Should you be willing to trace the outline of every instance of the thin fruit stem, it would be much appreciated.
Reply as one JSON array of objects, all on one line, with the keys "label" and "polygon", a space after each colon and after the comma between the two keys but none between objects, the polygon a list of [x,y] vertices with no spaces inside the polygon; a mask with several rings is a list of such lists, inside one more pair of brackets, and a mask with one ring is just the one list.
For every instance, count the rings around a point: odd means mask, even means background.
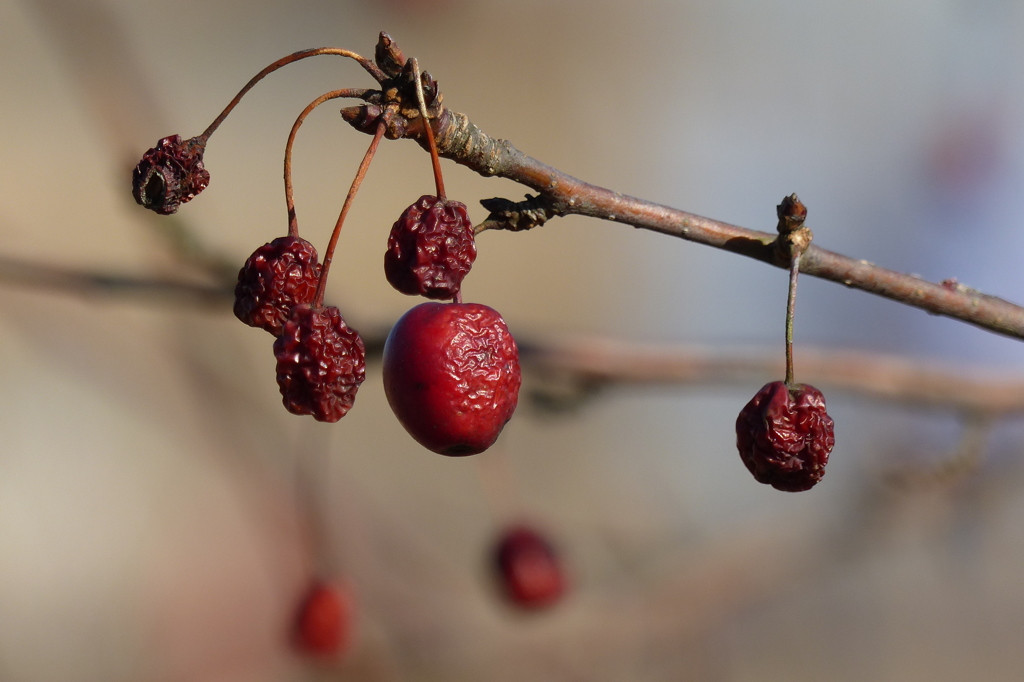
[{"label": "thin fruit stem", "polygon": [[342,89],[326,93],[313,100],[299,115],[293,125],[288,138],[284,158],[284,177],[285,193],[288,215],[288,235],[297,238],[299,234],[294,203],[291,165],[293,145],[298,131],[305,119],[316,107],[325,102],[333,99],[347,97],[360,97],[367,91],[363,89]]},{"label": "thin fruit stem", "polygon": [[313,307],[318,308],[322,306],[326,283],[335,248],[344,222],[354,198],[365,176],[372,159],[388,125],[393,110],[388,109],[382,117],[372,140],[361,162],[343,205],[322,262],[322,270],[313,301]]},{"label": "thin fruit stem", "polygon": [[436,195],[442,200],[446,199],[445,191],[439,157],[433,132],[425,102],[425,98],[422,86],[422,80],[418,62],[415,58],[410,58],[413,68],[418,102],[431,157],[436,190]]},{"label": "thin fruit stem", "polygon": [[341,48],[323,47],[303,50],[284,57],[270,64],[252,78],[229,103],[221,113],[195,141],[205,147],[206,142],[239,102],[245,94],[267,75],[291,63],[310,57],[322,55],[336,55],[354,59],[379,83],[386,79],[386,75],[371,61],[353,52]]},{"label": "thin fruit stem", "polygon": [[791,386],[794,381],[793,355],[792,351],[793,339],[793,325],[795,310],[796,293],[800,259],[801,253],[794,248],[791,259],[786,318],[786,329],[785,333],[786,345],[786,369],[785,382],[787,386]]}]

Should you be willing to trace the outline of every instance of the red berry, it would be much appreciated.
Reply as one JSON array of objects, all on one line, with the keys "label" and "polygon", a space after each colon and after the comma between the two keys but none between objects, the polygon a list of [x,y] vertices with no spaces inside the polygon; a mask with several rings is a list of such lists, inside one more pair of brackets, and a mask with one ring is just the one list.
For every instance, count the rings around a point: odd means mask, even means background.
[{"label": "red berry", "polygon": [[258,248],[249,258],[239,272],[235,293],[234,313],[239,320],[251,326],[264,329],[275,336],[280,336],[294,306],[312,303],[321,271],[316,250],[307,240],[286,235]]},{"label": "red berry", "polygon": [[352,604],[348,591],[331,584],[319,583],[314,584],[304,598],[297,613],[294,628],[294,641],[297,648],[304,653],[319,657],[334,657],[347,648],[351,640],[352,622]]},{"label": "red berry", "polygon": [[741,411],[736,422],[737,444],[741,458],[756,480],[783,491],[796,492],[809,489],[821,480],[831,451],[834,445],[834,422],[826,412],[824,395],[811,385],[798,384],[788,387],[784,382],[776,381],[763,386]]},{"label": "red berry", "polygon": [[560,599],[566,590],[566,580],[556,553],[546,539],[536,531],[524,526],[518,526],[505,530],[495,547],[493,557],[499,585],[503,593],[512,604],[525,609],[538,609],[552,605]]},{"label": "red berry", "polygon": [[426,448],[440,454],[455,456],[477,454],[491,446],[516,408],[521,380],[517,346],[502,317],[488,306],[470,303],[423,303],[409,310],[393,327],[385,343],[383,358],[384,389],[390,406],[410,435]]},{"label": "red berry", "polygon": [[294,414],[301,415],[310,414],[318,421],[335,422],[342,418],[352,407],[358,388],[365,378],[365,350],[363,342],[358,333],[347,327],[338,309],[332,306],[317,308],[304,304],[295,307],[281,334],[274,343],[274,352],[277,359],[277,379],[285,407]]},{"label": "red berry", "polygon": [[452,299],[460,290],[462,281],[477,257],[472,225],[465,205],[459,202],[443,200],[435,196],[425,195],[406,209],[392,228],[384,261],[386,278],[396,290],[408,295],[419,295],[438,300]]},{"label": "red berry", "polygon": [[180,205],[191,200],[209,185],[210,175],[203,165],[204,144],[193,138],[183,141],[178,134],[160,139],[156,146],[146,152],[134,170],[132,179],[133,195],[137,203],[161,215],[174,214]]}]

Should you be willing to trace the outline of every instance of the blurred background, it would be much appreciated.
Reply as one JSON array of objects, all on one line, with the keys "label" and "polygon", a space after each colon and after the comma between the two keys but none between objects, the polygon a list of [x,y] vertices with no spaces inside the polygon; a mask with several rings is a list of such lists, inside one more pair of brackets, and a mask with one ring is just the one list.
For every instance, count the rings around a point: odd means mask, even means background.
[{"label": "blurred background", "polygon": [[[157,219],[132,202],[129,169],[160,136],[199,134],[250,76],[279,56],[308,47],[334,44],[369,56],[382,29],[438,79],[447,105],[550,165],[599,185],[747,227],[772,231],[778,201],[797,191],[820,246],[936,281],[948,278],[1011,300],[1021,300],[1024,240],[1024,5],[1006,0],[741,1],[255,0],[3,0],[0,4],[0,433],[0,678],[6,682],[368,680],[1018,680],[1024,665],[1023,423],[1012,415],[973,432],[960,413],[867,400],[824,385],[838,440],[826,478],[812,492],[790,495],[754,483],[735,453],[735,415],[770,374],[739,384],[613,388],[557,411],[525,399],[494,449],[475,458],[447,459],[419,448],[389,413],[374,362],[353,411],[335,426],[289,415],[280,404],[269,335],[237,323],[226,298],[167,297],[76,280],[42,287],[35,275],[50,267],[212,286],[260,245],[287,231],[280,166],[287,132],[302,106],[327,89],[374,85],[357,64],[328,56],[297,63],[255,88],[212,139],[205,157],[212,185],[173,219]],[[575,336],[781,354],[786,274],[761,263],[626,226],[569,216],[527,233],[484,233],[464,296],[500,310],[515,335],[538,343]],[[802,278],[796,328],[797,346],[894,354],[964,371],[1024,372],[1021,343],[822,281]],[[429,158],[411,141],[384,142],[343,232],[327,296],[365,336],[381,335],[414,301],[392,290],[380,272],[387,231],[404,207],[433,188]],[[322,250],[368,138],[348,128],[332,102],[313,113],[298,136],[294,161],[297,210],[303,234]],[[485,558],[501,527],[524,518],[543,530],[559,549],[573,589],[544,613],[520,614],[499,599]],[[289,623],[311,575],[346,584],[356,603],[354,643],[338,660],[310,662],[289,647]],[[481,177],[445,161],[447,191],[482,221],[481,197],[523,198],[525,187]],[[893,484],[895,466],[921,472],[922,485]]]}]

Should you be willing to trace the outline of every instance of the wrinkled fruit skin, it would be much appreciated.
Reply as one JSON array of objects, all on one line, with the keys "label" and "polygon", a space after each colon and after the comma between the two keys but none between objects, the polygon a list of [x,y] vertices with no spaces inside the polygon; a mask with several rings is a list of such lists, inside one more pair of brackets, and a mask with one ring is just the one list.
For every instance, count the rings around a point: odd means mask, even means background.
[{"label": "wrinkled fruit skin", "polygon": [[234,315],[247,325],[263,329],[279,337],[295,305],[308,304],[313,301],[321,270],[316,249],[306,240],[296,237],[287,236],[278,238],[256,250],[249,258],[239,272],[235,292]]},{"label": "wrinkled fruit skin", "polygon": [[384,261],[386,278],[396,290],[408,295],[420,295],[430,299],[443,300],[452,299],[460,290],[462,281],[469,271],[476,256],[473,228],[465,205],[459,202],[442,200],[435,196],[425,195],[406,209],[392,228]]},{"label": "wrinkled fruit skin", "polygon": [[303,653],[317,657],[326,658],[337,656],[348,648],[352,632],[352,604],[348,591],[332,584],[316,582],[304,597],[296,616],[294,627],[294,643],[297,649]]},{"label": "wrinkled fruit skin", "polygon": [[203,166],[204,145],[196,142],[195,138],[183,141],[178,134],[160,139],[156,146],[147,151],[134,169],[132,179],[133,196],[137,203],[161,215],[175,214],[181,204],[188,202],[208,186],[211,174]]},{"label": "wrinkled fruit skin", "polygon": [[478,454],[491,446],[516,408],[521,380],[517,346],[502,317],[489,306],[470,303],[423,303],[409,310],[393,327],[385,343],[383,358],[384,389],[390,406],[401,423],[415,440],[431,451],[450,456]]},{"label": "wrinkled fruit skin", "polygon": [[274,343],[274,352],[277,359],[277,379],[285,407],[295,415],[312,415],[318,422],[337,422],[352,408],[358,388],[365,378],[365,347],[359,335],[347,327],[338,309],[332,306],[314,308],[309,305],[300,305],[295,307],[281,334]]},{"label": "wrinkled fruit skin", "polygon": [[550,606],[560,600],[566,590],[565,576],[556,552],[543,536],[528,527],[518,526],[505,530],[494,549],[493,560],[499,586],[503,594],[512,605],[525,609],[539,609]]},{"label": "wrinkled fruit skin", "polygon": [[783,381],[767,383],[741,411],[736,422],[737,444],[741,458],[756,480],[783,491],[797,492],[809,489],[821,480],[831,451],[834,445],[834,422],[826,412],[824,395],[812,386],[798,384],[789,389]]}]

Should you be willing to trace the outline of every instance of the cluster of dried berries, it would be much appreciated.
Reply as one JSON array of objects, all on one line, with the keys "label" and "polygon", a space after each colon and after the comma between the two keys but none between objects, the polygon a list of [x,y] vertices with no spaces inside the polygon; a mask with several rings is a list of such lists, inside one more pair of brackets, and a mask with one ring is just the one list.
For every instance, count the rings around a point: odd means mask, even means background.
[{"label": "cluster of dried berries", "polygon": [[295,306],[281,334],[274,343],[274,353],[277,360],[277,379],[285,407],[295,415],[312,415],[318,421],[337,422],[352,408],[358,388],[365,379],[365,348],[361,337],[347,326],[337,308],[333,306],[316,307],[304,304]]},{"label": "cluster of dried berries", "polygon": [[264,329],[276,337],[280,336],[294,306],[312,303],[321,273],[317,252],[311,243],[298,237],[287,236],[278,238],[256,250],[247,260],[239,272],[235,292],[234,315],[247,325]]},{"label": "cluster of dried berries", "polygon": [[456,201],[448,201],[432,195],[425,195],[407,208],[392,227],[384,260],[386,280],[397,290],[408,295],[419,295],[436,300],[451,300],[459,293],[462,281],[470,269],[477,255],[472,224],[465,205]]},{"label": "cluster of dried berries", "polygon": [[365,377],[365,347],[358,333],[348,327],[336,307],[313,305],[321,274],[316,250],[308,241],[294,236],[279,237],[256,250],[240,270],[235,291],[234,313],[243,323],[266,330],[275,336],[274,351],[277,362],[277,379],[285,407],[294,414],[313,416],[317,421],[336,422],[351,409],[358,389]]},{"label": "cluster of dried berries", "polygon": [[812,386],[799,384],[790,387],[781,381],[773,381],[761,388],[741,411],[736,422],[737,444],[741,459],[757,481],[786,492],[797,492],[809,489],[821,480],[834,443],[834,423],[827,413],[823,394]]},{"label": "cluster of dried berries", "polygon": [[493,549],[492,560],[499,589],[510,604],[522,609],[535,610],[551,606],[560,600],[566,591],[566,577],[560,561],[552,545],[537,530],[524,526],[514,526],[504,531]]},{"label": "cluster of dried berries", "polygon": [[376,47],[374,65],[348,51],[332,48],[302,51],[276,61],[249,83],[202,135],[184,141],[177,135],[164,138],[143,156],[133,174],[133,194],[140,204],[162,214],[172,213],[206,187],[210,178],[202,163],[206,141],[246,91],[260,78],[293,60],[330,52],[354,58],[376,77],[381,89],[359,92],[366,104],[342,111],[346,119],[376,136],[356,176],[321,267],[315,247],[298,235],[290,192],[290,151],[295,132],[306,115],[322,102],[350,91],[333,91],[312,102],[296,121],[286,150],[285,183],[291,221],[288,234],[255,250],[238,273],[233,314],[246,324],[266,330],[276,338],[277,379],[286,409],[297,414],[308,414],[321,421],[336,421],[347,413],[365,376],[365,348],[358,334],[347,327],[337,308],[322,306],[324,283],[338,231],[381,136],[400,137],[415,129],[429,141],[437,194],[424,196],[406,209],[392,228],[385,257],[385,275],[395,288],[406,294],[453,302],[442,306],[413,308],[389,335],[385,378],[389,399],[399,419],[416,439],[435,451],[453,455],[480,452],[492,444],[516,407],[521,379],[516,345],[501,317],[489,307],[461,303],[461,285],[476,257],[473,228],[465,205],[445,198],[433,127],[444,111],[438,85],[383,32]]},{"label": "cluster of dried berries", "polygon": [[195,138],[182,141],[178,134],[160,139],[156,146],[146,152],[133,171],[132,182],[133,195],[137,203],[161,215],[174,214],[181,204],[188,202],[208,186],[211,174],[203,166],[205,143]]},{"label": "cluster of dried berries", "polygon": [[350,645],[352,637],[353,610],[349,591],[333,584],[318,581],[313,583],[303,598],[295,615],[292,638],[295,647],[302,653],[319,658],[333,658],[344,652]]}]

